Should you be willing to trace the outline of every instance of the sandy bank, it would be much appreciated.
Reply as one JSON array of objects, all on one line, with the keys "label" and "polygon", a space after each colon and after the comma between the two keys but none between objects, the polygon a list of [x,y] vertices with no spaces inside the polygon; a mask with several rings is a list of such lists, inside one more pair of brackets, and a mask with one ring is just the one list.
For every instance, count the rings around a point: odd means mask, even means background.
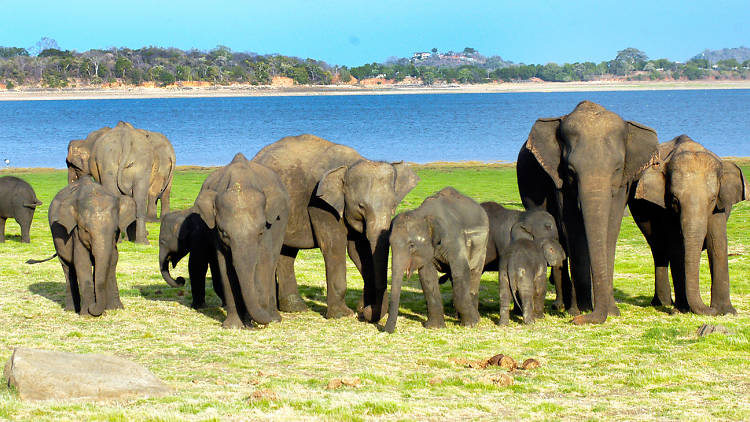
[{"label": "sandy bank", "polygon": [[0,101],[98,99],[166,98],[226,97],[299,96],[341,95],[382,95],[427,94],[492,93],[527,92],[574,92],[607,91],[660,90],[717,89],[750,89],[750,81],[633,81],[629,82],[617,81],[594,81],[592,82],[523,82],[462,85],[457,84],[429,86],[408,85],[356,86],[343,85],[321,86],[303,86],[283,87],[240,85],[201,87],[161,88],[137,87],[131,88],[81,88],[0,90]]}]

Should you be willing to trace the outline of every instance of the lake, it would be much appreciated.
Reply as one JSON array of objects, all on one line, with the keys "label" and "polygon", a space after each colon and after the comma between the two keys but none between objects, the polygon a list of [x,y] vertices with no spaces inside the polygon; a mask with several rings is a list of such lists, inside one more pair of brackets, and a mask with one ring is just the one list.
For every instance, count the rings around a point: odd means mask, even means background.
[{"label": "lake", "polygon": [[164,133],[174,144],[178,165],[224,165],[239,151],[251,159],[260,148],[285,136],[308,133],[351,146],[370,159],[418,162],[477,160],[482,161],[514,161],[536,118],[558,116],[569,112],[583,99],[594,101],[626,118],[655,128],[662,143],[684,132],[721,156],[750,156],[750,90],[664,90],[595,92],[321,96],[269,97],[21,101],[0,101],[0,160],[9,159],[11,167],[45,167],[64,168],[67,145],[70,140],[85,138],[88,133],[104,126],[113,126],[120,120],[129,121],[137,127]]}]

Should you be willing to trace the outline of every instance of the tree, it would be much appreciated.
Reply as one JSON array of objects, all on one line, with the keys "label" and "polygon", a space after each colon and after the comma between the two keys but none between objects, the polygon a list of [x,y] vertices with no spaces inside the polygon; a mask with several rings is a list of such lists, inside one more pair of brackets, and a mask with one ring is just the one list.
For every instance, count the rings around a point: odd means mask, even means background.
[{"label": "tree", "polygon": [[434,55],[435,54],[438,52],[438,49],[436,48],[432,48],[431,51]]},{"label": "tree", "polygon": [[119,76],[119,77],[124,79],[127,72],[131,71],[133,68],[133,63],[127,57],[121,56],[116,59],[115,65],[115,75]]},{"label": "tree", "polygon": [[0,58],[10,58],[20,56],[24,56],[28,58],[29,54],[27,50],[23,48],[13,47],[0,47]]},{"label": "tree", "polygon": [[613,61],[611,68],[615,74],[622,75],[629,73],[635,70],[642,70],[648,60],[648,56],[642,51],[635,48],[630,47],[623,50],[618,51],[617,55]]},{"label": "tree", "polygon": [[465,47],[463,51],[464,54],[475,54],[477,51],[473,48],[469,47]]}]

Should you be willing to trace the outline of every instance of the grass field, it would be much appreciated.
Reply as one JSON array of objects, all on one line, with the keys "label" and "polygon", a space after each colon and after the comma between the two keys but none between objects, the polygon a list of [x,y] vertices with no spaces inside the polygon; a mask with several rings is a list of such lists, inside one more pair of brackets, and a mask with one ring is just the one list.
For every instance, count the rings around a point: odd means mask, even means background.
[{"label": "grass field", "polygon": [[[158,223],[148,223],[150,246],[121,243],[117,276],[125,309],[107,312],[102,318],[81,318],[62,309],[65,289],[63,273],[57,260],[31,266],[23,263],[29,258],[47,257],[54,252],[47,222],[47,207],[57,191],[67,183],[64,171],[15,172],[33,185],[44,204],[36,211],[30,245],[20,243],[20,230],[12,219],[7,224],[8,239],[0,248],[0,360],[8,360],[14,347],[22,346],[74,352],[115,354],[141,363],[174,388],[174,394],[165,397],[117,402],[21,402],[10,388],[0,388],[0,418],[35,420],[441,420],[555,419],[630,420],[750,420],[750,234],[747,230],[750,204],[738,203],[730,219],[729,238],[731,291],[738,316],[706,317],[689,314],[671,315],[648,306],[653,294],[653,265],[648,247],[630,217],[624,218],[616,255],[615,296],[622,314],[599,326],[573,326],[568,315],[548,312],[546,318],[529,327],[513,321],[506,328],[494,325],[498,317],[497,273],[485,273],[482,284],[479,326],[468,330],[459,326],[450,303],[450,285],[443,286],[448,328],[438,331],[423,329],[426,306],[416,277],[404,285],[397,331],[391,336],[353,318],[326,321],[323,259],[317,251],[302,251],[296,266],[301,292],[311,310],[298,314],[283,314],[284,321],[258,330],[224,330],[219,326],[225,315],[212,291],[208,293],[209,308],[197,312],[189,308],[190,290],[168,288],[158,272]],[[428,195],[449,184],[478,201],[493,200],[512,207],[520,207],[513,167],[506,166],[418,167],[421,182],[405,199],[400,209],[416,207]],[[501,387],[491,381],[505,369],[473,369],[457,363],[456,359],[480,360],[502,352],[519,361],[536,357],[542,367],[513,373],[514,385]],[[185,169],[175,176],[172,200],[174,209],[190,207],[207,172]],[[355,306],[363,284],[352,263],[348,269],[348,305]],[[698,338],[695,332],[702,323],[723,324],[731,333]],[[709,302],[710,278],[705,253],[700,277],[704,302]],[[340,388],[328,389],[330,380],[355,377]],[[172,273],[187,276],[187,258]],[[547,298],[548,311],[555,296],[551,285]]]}]

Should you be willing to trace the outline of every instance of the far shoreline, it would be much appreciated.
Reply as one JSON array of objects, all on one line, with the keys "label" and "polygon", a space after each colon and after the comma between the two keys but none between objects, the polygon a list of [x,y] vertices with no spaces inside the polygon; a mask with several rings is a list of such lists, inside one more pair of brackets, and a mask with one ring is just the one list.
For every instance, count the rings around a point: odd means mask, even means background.
[{"label": "far shoreline", "polygon": [[237,85],[201,87],[170,87],[162,88],[140,87],[109,87],[52,88],[23,88],[8,90],[0,90],[0,101],[82,100],[107,99],[191,98],[255,97],[326,96],[365,95],[463,94],[491,93],[576,92],[666,90],[683,90],[750,89],[750,80],[699,80],[697,81],[601,81],[579,82],[518,82],[475,84],[450,84],[429,86],[388,84],[371,86],[343,85],[289,86],[285,87],[271,86]]}]

